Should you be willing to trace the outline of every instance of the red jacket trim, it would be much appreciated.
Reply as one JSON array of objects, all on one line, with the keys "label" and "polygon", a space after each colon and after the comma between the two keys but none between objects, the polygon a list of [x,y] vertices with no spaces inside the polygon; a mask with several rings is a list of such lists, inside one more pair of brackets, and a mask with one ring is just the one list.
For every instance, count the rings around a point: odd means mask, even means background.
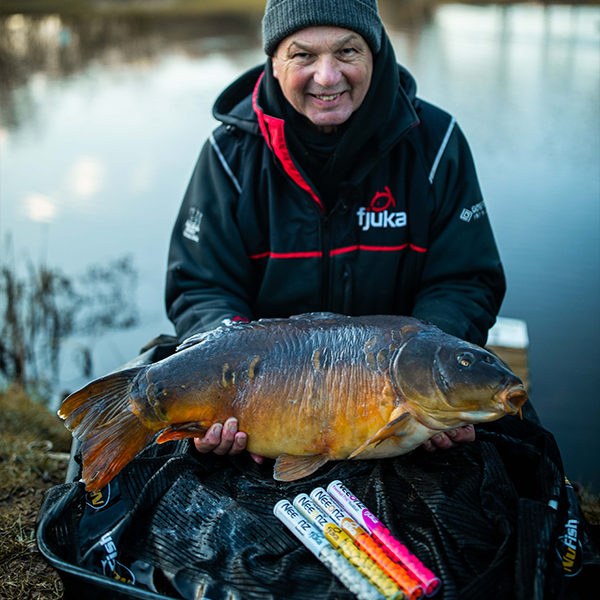
[{"label": "red jacket trim", "polygon": [[[399,246],[378,246],[356,245],[335,249],[330,251],[328,255],[333,256],[358,250],[365,251],[400,251],[408,247],[415,251],[423,253],[428,250],[411,244],[406,243]],[[283,259],[294,258],[301,258],[322,257],[323,253],[320,251],[294,252],[286,253],[277,253],[268,251],[263,253],[248,256],[250,259],[273,258]]]},{"label": "red jacket trim", "polygon": [[260,76],[254,89],[252,101],[254,110],[257,115],[261,132],[268,146],[274,153],[280,161],[287,175],[302,189],[310,194],[324,214],[326,213],[321,201],[296,168],[289,153],[285,139],[284,126],[283,120],[265,114],[263,110],[258,106],[258,93],[260,84],[264,75],[264,71]]},{"label": "red jacket trim", "polygon": [[427,252],[426,248],[422,248],[411,244],[406,243],[399,246],[378,246],[360,245],[356,245],[335,249],[330,252],[331,256],[359,250],[364,251],[398,251],[406,249],[408,247],[413,250],[419,252]]},{"label": "red jacket trim", "polygon": [[272,258],[284,259],[295,258],[301,258],[322,257],[323,253],[320,251],[307,251],[305,252],[296,252],[284,253],[266,252],[249,256],[250,259],[259,259],[267,257]]}]

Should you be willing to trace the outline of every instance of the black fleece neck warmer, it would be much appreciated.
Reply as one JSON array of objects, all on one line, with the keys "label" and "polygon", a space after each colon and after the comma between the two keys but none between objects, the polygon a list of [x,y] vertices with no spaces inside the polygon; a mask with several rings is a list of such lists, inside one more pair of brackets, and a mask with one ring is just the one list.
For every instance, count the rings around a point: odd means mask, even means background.
[{"label": "black fleece neck warmer", "polygon": [[306,124],[306,117],[297,112],[285,98],[277,81],[273,75],[271,59],[266,62],[262,103],[267,113],[286,121],[285,136],[290,151],[317,189],[318,194],[327,210],[331,210],[337,201],[339,185],[345,181],[359,158],[366,152],[377,152],[379,139],[384,137],[399,88],[399,74],[394,51],[388,37],[384,32],[381,51],[373,57],[373,72],[369,89],[362,104],[336,132],[329,134],[322,134],[309,129]]}]

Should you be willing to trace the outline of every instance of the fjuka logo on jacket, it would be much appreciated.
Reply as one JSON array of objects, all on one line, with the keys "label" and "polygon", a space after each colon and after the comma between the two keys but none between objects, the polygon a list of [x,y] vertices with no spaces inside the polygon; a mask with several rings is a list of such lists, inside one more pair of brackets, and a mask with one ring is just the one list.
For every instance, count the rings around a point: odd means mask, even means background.
[{"label": "fjuka logo on jacket", "polygon": [[390,189],[386,186],[383,192],[377,192],[371,201],[369,208],[360,207],[357,213],[359,226],[364,232],[372,227],[377,228],[388,227],[395,228],[407,226],[407,214],[403,211],[397,212],[389,211],[388,209],[397,205],[391,193]]}]

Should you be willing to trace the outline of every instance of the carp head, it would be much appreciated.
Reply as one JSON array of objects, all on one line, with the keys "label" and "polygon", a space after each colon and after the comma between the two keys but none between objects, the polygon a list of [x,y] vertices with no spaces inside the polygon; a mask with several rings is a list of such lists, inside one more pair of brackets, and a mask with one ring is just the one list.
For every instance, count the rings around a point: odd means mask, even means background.
[{"label": "carp head", "polygon": [[485,349],[447,334],[433,327],[411,327],[409,331],[403,331],[402,341],[392,363],[392,375],[399,392],[407,402],[407,408],[419,421],[433,429],[445,429],[471,423],[492,421],[508,414],[520,413],[521,407],[527,400],[527,393],[520,378],[515,375],[504,362]]}]

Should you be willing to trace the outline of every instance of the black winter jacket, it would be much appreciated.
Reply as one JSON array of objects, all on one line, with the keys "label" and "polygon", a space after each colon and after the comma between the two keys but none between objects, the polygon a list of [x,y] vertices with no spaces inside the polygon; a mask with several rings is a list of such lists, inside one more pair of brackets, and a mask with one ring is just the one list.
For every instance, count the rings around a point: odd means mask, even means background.
[{"label": "black winter jacket", "polygon": [[485,208],[469,147],[453,117],[416,97],[414,79],[401,67],[396,103],[384,133],[354,167],[332,210],[327,214],[314,185],[291,154],[285,138],[285,122],[266,113],[261,106],[261,66],[240,77],[219,96],[212,114],[222,122],[204,145],[172,234],[166,289],[167,310],[180,339],[230,321],[289,316],[300,313],[325,310],[351,315],[384,314],[412,315],[430,321],[447,332],[483,346],[500,307],[505,290],[504,275]]}]

